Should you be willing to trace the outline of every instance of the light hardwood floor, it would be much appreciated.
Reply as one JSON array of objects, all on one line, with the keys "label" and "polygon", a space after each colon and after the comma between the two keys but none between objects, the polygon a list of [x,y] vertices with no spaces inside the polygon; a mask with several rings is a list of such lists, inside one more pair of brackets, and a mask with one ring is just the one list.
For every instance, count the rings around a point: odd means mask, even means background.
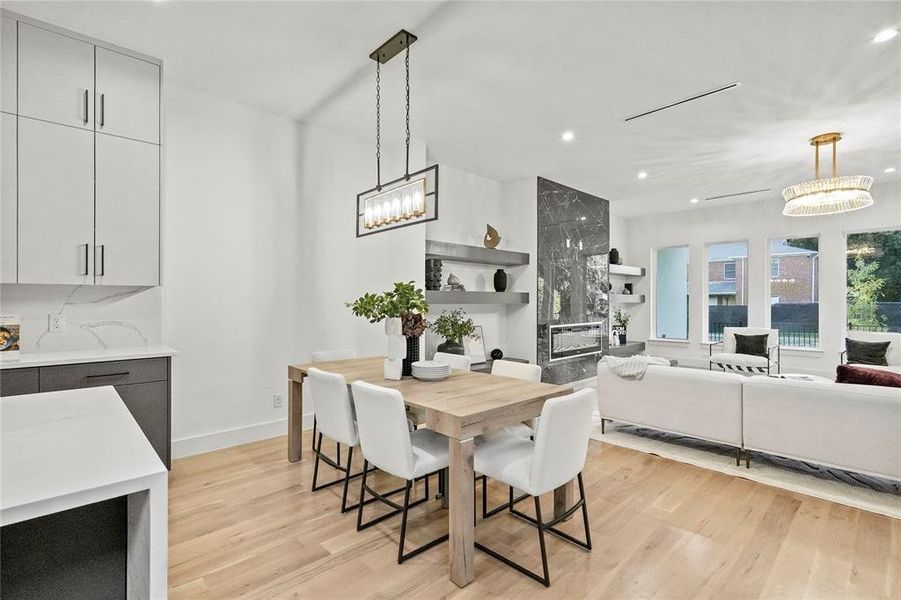
[{"label": "light hardwood floor", "polygon": [[[291,464],[285,458],[286,438],[277,438],[175,461],[170,477],[169,582],[171,598],[475,598],[497,597],[598,598],[901,598],[901,521],[649,455],[592,441],[584,474],[594,548],[591,554],[552,536],[547,537],[552,584],[549,590],[477,551],[475,582],[461,590],[448,580],[446,543],[398,566],[396,560],[399,519],[393,519],[360,533],[355,531],[355,513],[339,514],[340,486],[310,494],[313,459]],[[475,538],[536,569],[540,567],[536,530],[505,513],[478,524]],[[412,510],[408,533],[408,549],[446,531],[446,513],[435,500]],[[581,537],[581,519],[574,519],[561,528]],[[492,485],[492,502],[501,503],[506,490]],[[326,467],[321,472],[327,479],[332,471]]]}]

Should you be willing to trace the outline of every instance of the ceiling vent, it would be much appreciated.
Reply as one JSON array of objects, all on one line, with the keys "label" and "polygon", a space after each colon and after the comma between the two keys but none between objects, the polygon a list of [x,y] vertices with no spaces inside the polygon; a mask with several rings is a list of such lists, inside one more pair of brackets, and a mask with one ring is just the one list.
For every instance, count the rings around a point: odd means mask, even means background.
[{"label": "ceiling vent", "polygon": [[739,87],[743,84],[739,81],[685,98],[673,102],[656,108],[651,109],[635,115],[625,118],[624,121],[627,122],[665,110],[719,93]]},{"label": "ceiling vent", "polygon": [[705,201],[711,201],[731,198],[766,192],[771,190],[771,188],[765,188],[763,189],[751,190],[734,193],[727,194],[715,196],[705,198]]}]

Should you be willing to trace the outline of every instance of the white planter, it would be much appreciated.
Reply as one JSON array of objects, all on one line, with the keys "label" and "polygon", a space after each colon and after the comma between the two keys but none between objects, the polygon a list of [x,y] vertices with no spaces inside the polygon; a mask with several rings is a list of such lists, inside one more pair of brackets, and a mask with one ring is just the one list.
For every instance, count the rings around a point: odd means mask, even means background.
[{"label": "white planter", "polygon": [[390,337],[391,336],[402,336],[402,322],[400,318],[389,318],[385,320],[385,334]]}]

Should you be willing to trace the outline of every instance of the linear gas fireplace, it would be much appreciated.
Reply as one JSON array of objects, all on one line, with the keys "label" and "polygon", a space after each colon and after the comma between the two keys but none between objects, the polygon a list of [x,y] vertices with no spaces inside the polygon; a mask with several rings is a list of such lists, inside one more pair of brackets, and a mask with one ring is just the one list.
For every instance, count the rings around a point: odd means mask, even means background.
[{"label": "linear gas fireplace", "polygon": [[588,323],[549,325],[549,355],[548,359],[550,362],[568,358],[598,354],[603,351],[603,342],[606,331],[606,321]]}]

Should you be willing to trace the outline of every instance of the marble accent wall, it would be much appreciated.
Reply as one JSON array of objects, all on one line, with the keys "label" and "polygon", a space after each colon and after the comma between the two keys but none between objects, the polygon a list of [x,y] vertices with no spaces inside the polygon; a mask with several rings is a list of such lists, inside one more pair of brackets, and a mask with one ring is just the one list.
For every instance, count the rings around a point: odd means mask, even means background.
[{"label": "marble accent wall", "polygon": [[[591,377],[595,371],[600,355],[576,357],[549,362],[549,325],[600,322],[605,333],[608,329],[609,307],[608,301],[609,204],[606,200],[539,177],[537,195],[538,226],[537,261],[537,336],[538,362],[543,368],[543,380],[552,383],[567,383]],[[609,340],[604,334],[603,342],[605,351]]]},{"label": "marble accent wall", "polygon": [[[141,347],[161,344],[161,287],[77,286],[53,285],[23,285],[8,284],[0,286],[0,313],[4,316],[18,316],[21,324],[21,353],[87,350],[96,349]],[[49,328],[49,314],[63,314],[66,318],[65,331],[50,333]]]}]

